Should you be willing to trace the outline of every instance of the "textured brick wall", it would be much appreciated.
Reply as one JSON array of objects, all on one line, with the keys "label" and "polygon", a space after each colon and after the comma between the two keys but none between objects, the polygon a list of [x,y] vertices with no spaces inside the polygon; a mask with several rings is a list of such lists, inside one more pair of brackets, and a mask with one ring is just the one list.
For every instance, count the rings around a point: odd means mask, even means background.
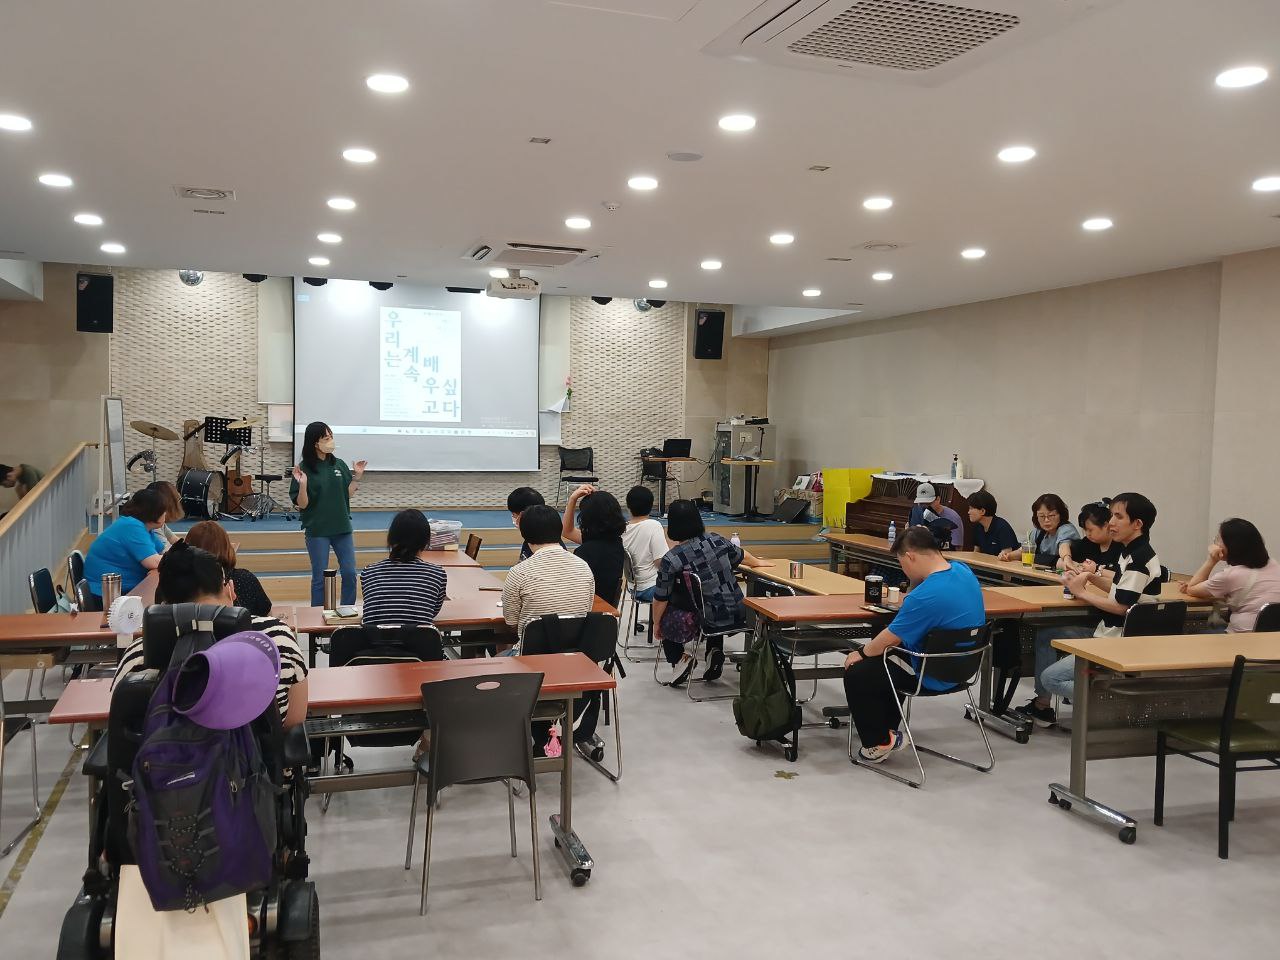
[{"label": "textured brick wall", "polygon": [[[208,273],[198,287],[183,286],[174,270],[116,270],[116,321],[110,360],[112,391],[124,398],[126,420],[147,419],[180,431],[183,419],[213,416],[265,416],[265,407],[257,403],[257,299],[255,287],[237,275]],[[562,425],[565,446],[594,446],[598,471],[610,489],[621,495],[639,476],[638,449],[682,433],[684,418],[685,307],[675,303],[640,315],[629,301],[616,300],[603,308],[587,298],[574,298],[571,307],[571,349],[574,390],[573,407]],[[525,484],[540,488],[550,501],[555,496],[558,462],[554,446],[540,450],[540,470],[535,473],[370,473],[353,506],[369,508],[502,506],[510,489]],[[175,480],[182,457],[180,443],[158,444],[159,478]],[[272,443],[266,449],[266,472],[283,473],[292,459],[291,445]],[[129,430],[126,440],[127,457],[146,447],[147,438]],[[257,450],[245,464],[247,472],[259,473]],[[128,486],[134,490],[149,478],[132,474]],[[206,447],[206,459],[221,455],[221,448]]]}]

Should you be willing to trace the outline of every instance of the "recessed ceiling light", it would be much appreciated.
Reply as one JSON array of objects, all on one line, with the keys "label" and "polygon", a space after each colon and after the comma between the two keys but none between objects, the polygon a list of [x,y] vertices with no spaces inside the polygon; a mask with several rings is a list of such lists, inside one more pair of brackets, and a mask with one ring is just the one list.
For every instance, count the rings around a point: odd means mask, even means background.
[{"label": "recessed ceiling light", "polygon": [[407,79],[401,76],[392,74],[375,74],[366,78],[366,86],[375,92],[392,94],[404,92],[409,86]]},{"label": "recessed ceiling light", "polygon": [[657,289],[664,289],[668,286],[668,282],[663,279],[651,279],[648,284],[650,288]]},{"label": "recessed ceiling light", "polygon": [[1007,163],[1019,163],[1028,161],[1036,156],[1036,150],[1030,146],[1020,145],[1016,145],[1003,148],[999,151],[997,155],[1000,160]]},{"label": "recessed ceiling light", "polygon": [[337,210],[347,211],[355,209],[356,203],[353,199],[342,197],[334,197],[327,200],[327,205],[331,208]]},{"label": "recessed ceiling light", "polygon": [[330,265],[330,261],[328,258],[321,256],[314,256],[308,259],[309,265],[322,267]]},{"label": "recessed ceiling light", "polygon": [[1219,86],[1225,88],[1241,88],[1255,85],[1264,81],[1268,78],[1269,74],[1267,70],[1260,66],[1242,66],[1223,71],[1216,76],[1215,83]]},{"label": "recessed ceiling light", "polygon": [[744,114],[732,114],[721,117],[719,121],[719,127],[724,130],[732,132],[743,132],[748,131],[754,128],[756,124],[756,119],[752,116]]},{"label": "recessed ceiling light", "polygon": [[802,295],[805,297],[812,298],[817,297],[821,295],[821,290],[817,288],[809,288],[802,291]]},{"label": "recessed ceiling light", "polygon": [[704,270],[713,271],[721,269],[722,265],[721,261],[712,259],[701,261],[700,267]]},{"label": "recessed ceiling light", "polygon": [[567,228],[578,230],[584,230],[590,228],[592,222],[587,218],[579,216],[573,216],[568,218],[564,221]]},{"label": "recessed ceiling light", "polygon": [[865,209],[875,211],[890,209],[893,205],[892,199],[887,197],[869,197],[862,202]]},{"label": "recessed ceiling light", "polygon": [[38,177],[39,182],[47,186],[59,188],[66,188],[72,186],[73,183],[72,178],[63,174],[53,173],[45,173]]},{"label": "recessed ceiling light", "polygon": [[365,148],[354,147],[343,150],[342,157],[350,162],[363,164],[374,162],[377,158],[376,153],[372,150]]},{"label": "recessed ceiling light", "polygon": [[974,247],[975,248],[967,248],[961,251],[961,256],[966,259],[976,260],[985,257],[986,253],[986,249]]},{"label": "recessed ceiling light", "polygon": [[641,191],[647,191],[656,189],[658,182],[656,178],[644,175],[631,177],[628,181],[628,185],[631,189]]},{"label": "recessed ceiling light", "polygon": [[504,268],[493,268],[489,270],[489,277],[496,279],[507,279],[509,276],[509,271]]},{"label": "recessed ceiling light", "polygon": [[338,234],[329,232],[317,234],[317,239],[321,242],[329,244],[337,244],[342,242],[342,237]]},{"label": "recessed ceiling light", "polygon": [[103,218],[98,215],[90,213],[78,213],[72,219],[78,224],[89,226],[99,226],[103,224]]},{"label": "recessed ceiling light", "polygon": [[25,132],[32,130],[32,122],[28,119],[19,115],[9,114],[0,114],[0,130],[4,130],[12,132]]},{"label": "recessed ceiling light", "polygon": [[788,245],[794,242],[794,236],[788,233],[775,233],[769,237],[770,244],[779,245]]},{"label": "recessed ceiling light", "polygon": [[878,281],[882,282],[891,280],[894,276],[892,272],[886,271],[879,271],[872,274],[872,279]]},{"label": "recessed ceiling light", "polygon": [[1252,189],[1259,192],[1267,192],[1280,191],[1280,176],[1267,176],[1255,180],[1252,185]]},{"label": "recessed ceiling light", "polygon": [[1085,220],[1082,224],[1082,228],[1089,231],[1103,231],[1109,229],[1113,226],[1113,221],[1105,217],[1097,217]]},{"label": "recessed ceiling light", "polygon": [[126,252],[125,246],[117,242],[107,242],[100,246],[100,251],[110,254],[122,254]]}]

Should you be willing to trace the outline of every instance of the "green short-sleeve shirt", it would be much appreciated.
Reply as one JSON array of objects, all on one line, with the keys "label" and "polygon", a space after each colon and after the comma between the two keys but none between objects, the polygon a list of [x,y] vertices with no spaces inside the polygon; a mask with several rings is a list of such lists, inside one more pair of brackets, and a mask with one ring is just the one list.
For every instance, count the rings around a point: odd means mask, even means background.
[{"label": "green short-sleeve shirt", "polygon": [[[349,466],[341,459],[332,457],[318,462],[318,469],[313,471],[302,465],[307,477],[309,506],[300,509],[302,526],[308,536],[331,537],[352,533],[353,529],[350,515],[349,491],[352,475]],[[298,481],[292,479],[289,491],[290,498],[296,505],[299,489]]]},{"label": "green short-sleeve shirt", "polygon": [[29,490],[35,486],[43,477],[43,472],[28,464],[20,464],[17,476],[17,482],[22,484]]}]

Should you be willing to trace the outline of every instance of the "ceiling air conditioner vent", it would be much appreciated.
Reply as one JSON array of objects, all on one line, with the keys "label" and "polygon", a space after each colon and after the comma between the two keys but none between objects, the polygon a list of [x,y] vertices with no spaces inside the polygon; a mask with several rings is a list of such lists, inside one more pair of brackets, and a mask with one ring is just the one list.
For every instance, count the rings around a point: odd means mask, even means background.
[{"label": "ceiling air conditioner vent", "polygon": [[714,56],[753,60],[779,66],[923,85],[937,85],[1036,40],[1060,32],[1072,22],[1116,4],[1117,0],[969,0],[977,6],[931,0],[765,0],[703,49]]},{"label": "ceiling air conditioner vent", "polygon": [[788,44],[788,50],[798,54],[822,57],[845,63],[853,63],[911,71],[932,69],[971,51],[1017,26],[1021,19],[1015,15],[923,0],[862,0],[806,35]]},{"label": "ceiling air conditioner vent", "polygon": [[184,186],[175,186],[174,190],[179,198],[206,201],[231,201],[236,199],[235,191],[231,189]]},{"label": "ceiling air conditioner vent", "polygon": [[548,268],[561,267],[591,259],[597,255],[582,247],[511,241],[503,243],[478,242],[468,247],[463,259],[481,262],[493,266],[502,266],[518,268]]}]

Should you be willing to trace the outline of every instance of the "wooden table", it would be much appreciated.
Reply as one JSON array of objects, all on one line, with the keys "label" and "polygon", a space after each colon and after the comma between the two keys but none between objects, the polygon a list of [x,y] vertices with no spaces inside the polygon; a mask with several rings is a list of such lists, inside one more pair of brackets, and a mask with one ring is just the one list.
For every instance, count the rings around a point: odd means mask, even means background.
[{"label": "wooden table", "polygon": [[[1025,566],[1019,561],[999,561],[993,556],[973,551],[946,551],[948,558],[966,563],[984,583],[996,585],[1033,585],[1060,584],[1058,575],[1048,570]],[[899,567],[886,538],[863,534],[851,534],[838,531],[830,531],[822,536],[828,541],[830,549],[829,569],[836,570],[842,561],[859,560],[867,563]]]},{"label": "wooden table", "polygon": [[671,463],[696,462],[694,457],[677,457],[647,456],[641,455],[642,463],[647,464],[652,463],[664,465],[661,476],[657,478],[659,485],[659,505],[658,516],[666,516],[666,494],[668,479],[667,471],[664,466]]},{"label": "wooden table", "polygon": [[[308,717],[327,718],[357,714],[410,711],[421,707],[421,685],[441,680],[535,673],[544,674],[538,700],[560,702],[571,717],[575,698],[585,692],[613,690],[616,680],[581,653],[570,653],[431,662],[324,668],[313,670],[308,677]],[[560,811],[550,817],[551,828],[576,886],[589,879],[594,863],[572,825],[572,762],[575,751],[569,737],[560,758],[537,757],[534,768],[538,773],[561,772]],[[71,681],[49,716],[50,724],[86,724],[99,731],[107,725],[112,687],[109,678]],[[411,766],[400,770],[310,778],[312,792],[329,793],[409,785],[414,777]]]},{"label": "wooden table", "polygon": [[757,487],[760,467],[767,465],[772,465],[776,462],[771,459],[754,459],[740,460],[729,458],[721,458],[720,463],[724,466],[746,468],[747,493],[743,516],[750,519],[765,519],[768,515],[759,513],[757,509]]},{"label": "wooden table", "polygon": [[[893,617],[864,609],[865,601],[861,594],[845,595],[807,595],[746,598],[744,605],[755,614],[753,641],[763,636],[794,660],[800,656],[815,656],[813,667],[792,667],[796,680],[842,679],[844,672],[843,663],[817,664],[817,656],[823,653],[860,647],[866,638],[858,639],[830,630],[841,625],[864,625],[887,626]],[[1033,603],[1008,596],[990,589],[983,589],[984,605],[988,618],[1019,617],[1040,609]],[[979,709],[985,722],[995,724],[998,730],[1004,719],[991,712],[992,667],[989,650],[984,660],[980,682]],[[793,761],[798,758],[798,739],[800,727],[796,726],[782,740],[785,758]],[[1011,735],[1026,743],[1014,724],[1010,723]]]},{"label": "wooden table", "polygon": [[750,583],[754,580],[758,580],[789,587],[800,593],[812,595],[863,595],[865,588],[863,581],[811,565],[802,565],[802,576],[794,579],[790,576],[790,560],[768,560],[768,567],[754,567],[740,566],[739,570]]},{"label": "wooden table", "polygon": [[1138,826],[1132,817],[1087,796],[1086,771],[1088,760],[1154,755],[1155,747],[1154,726],[1164,719],[1218,719],[1222,714],[1230,671],[1237,655],[1261,659],[1280,659],[1280,633],[1189,634],[1155,637],[1090,638],[1075,640],[1055,640],[1052,645],[1076,657],[1072,701],[1070,783],[1049,783],[1050,801],[1063,809],[1078,812],[1117,830],[1122,842],[1134,843]]},{"label": "wooden table", "polygon": [[[1064,595],[1061,585],[1055,586],[1016,586],[987,588],[995,592],[1036,604],[1044,611],[1081,610],[1091,609],[1091,605],[1085,601],[1073,597],[1069,598]],[[1186,601],[1189,608],[1204,608],[1212,606],[1212,601],[1203,600],[1182,594],[1176,581],[1163,583],[1159,599],[1163,601]],[[1090,593],[1102,597],[1108,596],[1107,592],[1090,585]]]}]

